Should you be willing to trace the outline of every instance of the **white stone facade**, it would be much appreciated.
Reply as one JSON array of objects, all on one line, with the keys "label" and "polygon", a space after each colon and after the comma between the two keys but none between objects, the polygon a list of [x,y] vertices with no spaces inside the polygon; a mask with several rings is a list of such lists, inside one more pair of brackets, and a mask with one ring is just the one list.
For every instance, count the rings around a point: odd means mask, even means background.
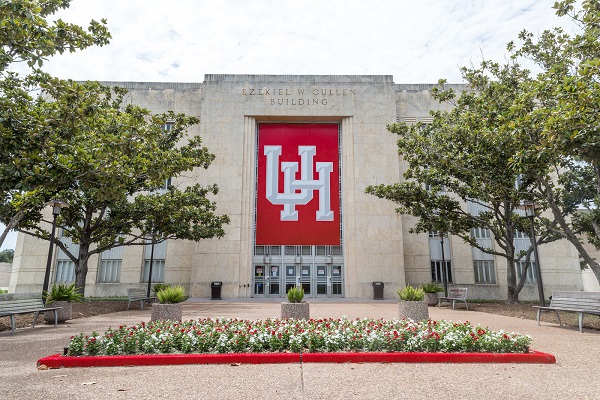
[{"label": "white stone facade", "polygon": [[[418,284],[431,282],[430,247],[428,235],[408,234],[413,218],[396,214],[394,204],[363,193],[367,185],[399,182],[405,167],[396,150],[395,137],[385,129],[388,124],[398,121],[428,121],[430,110],[442,107],[428,95],[432,85],[410,85],[394,84],[392,76],[206,75],[203,83],[157,83],[103,82],[108,85],[123,86],[130,91],[125,101],[146,107],[156,113],[171,110],[201,117],[201,123],[191,128],[190,135],[199,134],[216,159],[208,170],[197,170],[175,180],[172,184],[184,186],[195,183],[217,183],[220,190],[216,199],[219,213],[228,214],[231,219],[224,238],[199,242],[169,241],[166,246],[165,282],[184,285],[193,297],[211,297],[211,281],[222,282],[222,298],[243,298],[255,296],[253,272],[257,137],[258,126],[262,123],[339,123],[341,160],[340,165],[343,251],[338,260],[343,266],[343,286],[341,298],[373,298],[373,281],[384,282],[384,298],[397,298],[396,291],[407,283]],[[554,289],[581,290],[582,284],[577,252],[566,241],[540,247],[541,266],[547,295]],[[502,259],[495,259],[496,284],[475,284],[471,249],[454,237],[449,239],[449,257],[452,261],[453,284],[470,287],[470,298],[506,298],[506,266]],[[43,281],[48,244],[27,236],[19,235],[9,290],[21,292],[39,290]],[[118,283],[98,283],[99,256],[90,258],[85,296],[125,295],[128,287],[143,287],[144,249],[135,246],[123,249],[120,277]],[[537,299],[537,285],[525,285],[521,299]]]}]

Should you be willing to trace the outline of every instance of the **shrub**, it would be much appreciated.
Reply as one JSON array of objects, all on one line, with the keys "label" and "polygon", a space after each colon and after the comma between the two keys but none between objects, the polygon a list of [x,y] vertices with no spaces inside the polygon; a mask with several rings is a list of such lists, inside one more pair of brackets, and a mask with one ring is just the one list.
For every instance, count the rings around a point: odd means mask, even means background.
[{"label": "shrub", "polygon": [[406,301],[423,301],[424,299],[425,293],[422,288],[415,288],[409,285],[407,285],[405,289],[398,290],[398,294],[401,300]]},{"label": "shrub", "polygon": [[171,286],[170,284],[160,283],[156,283],[152,288],[152,290],[155,294],[162,290]]},{"label": "shrub", "polygon": [[182,302],[186,300],[185,291],[184,287],[180,285],[173,286],[169,285],[161,290],[157,291],[156,294],[160,303],[167,304],[178,303]]},{"label": "shrub", "polygon": [[435,293],[442,292],[443,290],[443,288],[439,285],[436,283],[430,283],[426,284],[423,284],[421,287],[425,293]]},{"label": "shrub", "polygon": [[59,284],[53,286],[50,293],[43,293],[43,297],[46,299],[46,304],[50,304],[56,301],[79,302],[83,302],[83,296],[79,293],[74,284],[69,285],[63,284]]},{"label": "shrub", "polygon": [[292,303],[299,303],[303,301],[304,293],[304,291],[302,287],[291,287],[287,293],[287,297],[289,302]]}]

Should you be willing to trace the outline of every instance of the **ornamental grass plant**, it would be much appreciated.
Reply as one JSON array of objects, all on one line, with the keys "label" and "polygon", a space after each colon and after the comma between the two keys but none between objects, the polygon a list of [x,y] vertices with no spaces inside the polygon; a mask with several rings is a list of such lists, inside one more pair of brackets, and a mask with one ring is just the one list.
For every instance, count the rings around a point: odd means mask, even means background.
[{"label": "ornamental grass plant", "polygon": [[43,297],[46,301],[46,305],[50,305],[56,301],[77,302],[83,302],[83,295],[79,292],[74,283],[70,285],[64,284],[54,284],[49,293],[44,292]]},{"label": "ornamental grass plant", "polygon": [[410,285],[408,285],[403,289],[398,290],[398,294],[401,301],[423,301],[425,296],[425,292],[421,287],[415,288]]},{"label": "ornamental grass plant", "polygon": [[179,285],[172,286],[168,285],[156,291],[156,295],[158,299],[161,304],[174,304],[182,302],[186,300],[187,298],[185,294],[185,290],[183,286]]},{"label": "ornamental grass plant", "polygon": [[302,320],[288,319],[246,320],[221,318],[192,320],[181,323],[166,321],[158,321],[109,329],[102,335],[95,332],[88,336],[82,333],[71,338],[68,350],[69,356],[156,354],[173,353],[252,353],[275,352],[448,352],[527,353],[532,340],[529,336],[513,333],[498,332],[466,322],[436,321],[428,320],[417,322],[410,320],[357,319],[351,320],[345,318],[338,319],[318,319]]},{"label": "ornamental grass plant", "polygon": [[293,287],[288,290],[287,294],[288,302],[291,303],[300,303],[303,301],[304,295],[304,289],[301,287]]}]

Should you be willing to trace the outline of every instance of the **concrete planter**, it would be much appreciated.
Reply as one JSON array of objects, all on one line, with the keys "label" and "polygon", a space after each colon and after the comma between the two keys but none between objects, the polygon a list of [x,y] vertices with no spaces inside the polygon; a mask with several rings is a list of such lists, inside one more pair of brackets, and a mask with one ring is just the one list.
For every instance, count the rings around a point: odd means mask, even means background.
[{"label": "concrete planter", "polygon": [[428,309],[428,305],[426,301],[399,301],[399,305],[398,312],[399,319],[410,319],[414,321],[420,321],[425,319],[429,319]]},{"label": "concrete planter", "polygon": [[176,321],[182,321],[182,308],[181,303],[161,304],[163,303],[153,303],[152,308],[151,321],[167,320]]},{"label": "concrete planter", "polygon": [[425,301],[427,302],[428,306],[434,306],[438,304],[438,299],[439,301],[438,294],[436,293],[425,293]]},{"label": "concrete planter", "polygon": [[[63,307],[57,311],[58,323],[63,323],[68,320],[72,319],[72,303],[67,301],[55,301],[50,304],[46,307]],[[54,311],[49,311],[44,313],[44,321],[47,323],[54,324]]]},{"label": "concrete planter", "polygon": [[306,319],[306,320],[310,319],[309,302],[303,302],[297,303],[281,302],[281,318],[283,319],[287,318],[302,319]]}]

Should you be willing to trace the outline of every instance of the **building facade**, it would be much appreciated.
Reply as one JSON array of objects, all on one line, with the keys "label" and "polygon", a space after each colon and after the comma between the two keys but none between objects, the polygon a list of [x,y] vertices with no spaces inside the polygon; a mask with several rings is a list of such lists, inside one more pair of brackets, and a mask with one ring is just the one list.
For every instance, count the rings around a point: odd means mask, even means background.
[{"label": "building facade", "polygon": [[[470,287],[470,298],[506,298],[506,265],[503,260],[478,252],[454,237],[441,239],[433,234],[411,234],[407,231],[416,221],[411,217],[397,214],[393,203],[364,193],[367,185],[401,182],[405,165],[397,153],[394,136],[385,127],[395,121],[430,122],[429,110],[443,108],[428,94],[433,85],[395,84],[391,76],[206,75],[203,83],[158,83],[102,82],[129,89],[126,101],[146,107],[156,113],[171,110],[201,117],[201,123],[191,128],[190,135],[199,134],[216,159],[208,170],[198,170],[175,179],[170,183],[184,187],[191,184],[218,184],[220,190],[216,199],[219,213],[229,214],[231,220],[224,238],[198,242],[168,241],[154,247],[152,281],[185,285],[192,297],[210,297],[211,282],[222,282],[222,298],[283,297],[290,286],[303,285],[307,297],[373,298],[373,282],[384,282],[384,298],[397,298],[396,291],[406,285],[442,281],[442,258],[446,263],[447,278],[451,284]],[[90,260],[86,286],[86,296],[124,295],[128,287],[143,287],[149,276],[150,246],[144,249],[136,246],[114,249]],[[543,281],[548,294],[554,289],[581,290],[582,284],[578,254],[568,242],[563,241],[540,247]],[[38,291],[43,281],[47,243],[19,234],[9,291]],[[54,282],[74,281],[72,263],[58,251],[53,264],[52,278]],[[531,275],[522,292],[521,299],[537,299],[536,277]],[[479,229],[472,234],[479,240],[492,242],[488,232]],[[524,236],[519,239],[527,246],[529,238]]]}]

